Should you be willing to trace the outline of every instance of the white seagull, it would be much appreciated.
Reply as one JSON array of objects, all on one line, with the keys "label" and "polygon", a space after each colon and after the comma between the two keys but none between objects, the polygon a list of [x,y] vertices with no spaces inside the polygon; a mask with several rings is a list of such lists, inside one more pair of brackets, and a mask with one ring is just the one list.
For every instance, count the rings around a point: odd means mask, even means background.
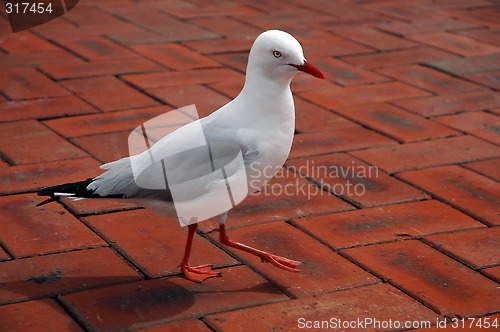
[{"label": "white seagull", "polygon": [[[37,195],[51,197],[37,205],[42,205],[62,197],[83,198],[121,198],[130,199],[165,216],[160,206],[172,206],[172,202],[176,203],[173,187],[177,184],[207,175],[207,170],[225,168],[224,179],[210,177],[201,184],[194,181],[187,194],[196,197],[205,195],[217,200],[219,191],[212,188],[229,187],[230,183],[241,179],[243,174],[248,185],[238,203],[247,195],[260,189],[280,170],[287,158],[291,149],[295,125],[295,108],[290,86],[292,78],[301,71],[324,80],[322,72],[305,59],[300,43],[288,33],[277,30],[270,30],[258,35],[250,51],[244,87],[236,98],[208,116],[185,125],[165,136],[143,153],[102,165],[101,169],[107,170],[97,177],[78,182],[59,185],[42,189]],[[220,243],[250,253],[284,270],[297,272],[300,262],[266,252],[229,239],[224,228],[229,208],[215,216],[220,224]],[[189,258],[193,239],[197,226],[197,222],[189,224],[186,247],[180,266],[186,278],[199,283],[220,273],[211,270],[211,265],[189,266]],[[191,146],[196,125],[201,128],[208,145],[222,143],[215,154],[211,152],[210,158],[203,158],[199,150],[188,148]],[[139,165],[141,176],[153,182],[167,183],[164,189],[146,189],[138,183],[133,169],[134,165]],[[235,157],[234,146],[238,147],[243,162],[226,168]],[[168,182],[162,177],[158,178],[158,169],[167,169]]]}]

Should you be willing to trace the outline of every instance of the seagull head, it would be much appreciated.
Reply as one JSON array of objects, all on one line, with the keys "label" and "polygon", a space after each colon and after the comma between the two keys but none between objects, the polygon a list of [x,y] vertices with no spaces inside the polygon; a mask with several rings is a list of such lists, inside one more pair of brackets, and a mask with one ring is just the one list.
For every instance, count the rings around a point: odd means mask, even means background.
[{"label": "seagull head", "polygon": [[266,77],[277,79],[284,79],[290,81],[292,77],[300,71],[304,72],[321,79],[325,78],[323,74],[320,70],[305,59],[301,45],[291,34],[278,30],[269,30],[260,34],[256,39],[251,49],[248,62],[247,75],[257,72]]}]

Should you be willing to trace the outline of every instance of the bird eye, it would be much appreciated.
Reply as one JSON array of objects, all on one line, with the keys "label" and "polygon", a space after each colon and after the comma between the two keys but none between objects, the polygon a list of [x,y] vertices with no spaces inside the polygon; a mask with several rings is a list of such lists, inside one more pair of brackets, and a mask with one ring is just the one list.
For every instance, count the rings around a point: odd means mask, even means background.
[{"label": "bird eye", "polygon": [[282,55],[282,53],[276,50],[274,51],[273,52],[273,56],[276,58],[280,58]]}]

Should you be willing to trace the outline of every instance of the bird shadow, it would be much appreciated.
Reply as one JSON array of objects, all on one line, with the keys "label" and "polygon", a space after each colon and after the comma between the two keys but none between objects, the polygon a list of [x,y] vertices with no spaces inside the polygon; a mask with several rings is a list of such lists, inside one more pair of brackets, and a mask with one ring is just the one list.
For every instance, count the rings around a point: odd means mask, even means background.
[{"label": "bird shadow", "polygon": [[[219,310],[227,310],[227,306],[231,307],[233,302],[237,304],[250,293],[249,297],[263,299],[281,293],[273,286],[266,282],[244,287],[239,283],[234,286],[229,282],[223,282],[223,278],[213,278],[205,281],[201,284],[194,283],[178,276],[149,279],[142,279],[132,276],[67,277],[54,273],[49,275],[31,277],[24,280],[0,283],[0,306],[22,302],[49,298],[56,299],[72,317],[88,330],[119,329],[165,323],[174,320],[198,317],[217,311],[217,306],[213,304],[221,301],[225,303]],[[225,294],[237,294],[229,299]]]}]

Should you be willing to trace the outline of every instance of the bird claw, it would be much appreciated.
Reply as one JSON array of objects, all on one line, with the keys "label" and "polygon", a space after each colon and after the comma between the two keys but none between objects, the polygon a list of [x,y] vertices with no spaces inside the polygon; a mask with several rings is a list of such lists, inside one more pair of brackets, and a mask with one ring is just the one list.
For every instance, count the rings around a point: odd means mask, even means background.
[{"label": "bird claw", "polygon": [[300,270],[296,268],[302,263],[299,261],[292,260],[284,257],[266,253],[267,254],[261,257],[262,262],[268,262],[275,266],[288,271],[293,272],[300,272]]},{"label": "bird claw", "polygon": [[189,280],[195,282],[200,283],[206,279],[213,277],[216,277],[221,275],[221,273],[219,272],[212,271],[210,263],[194,267],[186,265],[181,266],[181,269],[185,277]]}]

